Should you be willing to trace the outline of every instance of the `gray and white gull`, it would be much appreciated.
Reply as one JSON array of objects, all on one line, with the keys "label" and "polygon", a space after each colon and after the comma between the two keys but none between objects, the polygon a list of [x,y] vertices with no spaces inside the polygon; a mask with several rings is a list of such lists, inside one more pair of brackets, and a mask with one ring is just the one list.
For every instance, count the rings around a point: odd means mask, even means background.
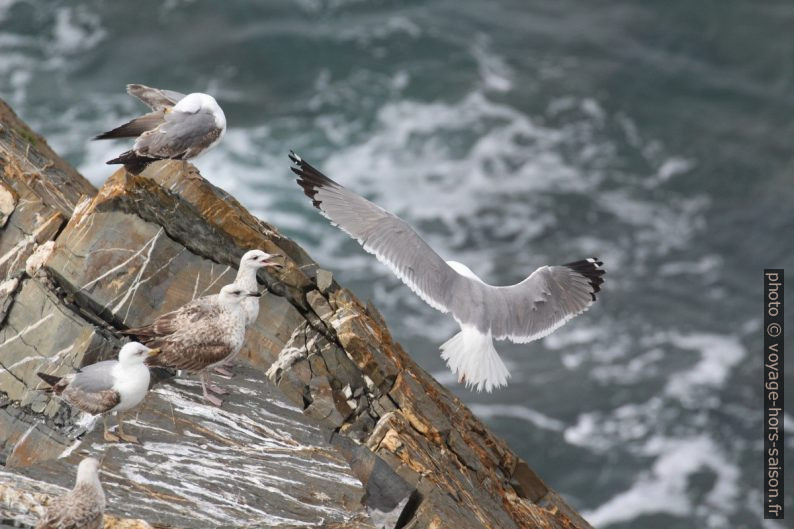
[{"label": "gray and white gull", "polygon": [[142,327],[128,329],[125,334],[136,336],[142,342],[161,351],[160,355],[149,360],[149,365],[174,368],[200,374],[204,399],[214,405],[221,406],[222,400],[209,394],[208,390],[221,395],[228,392],[210,384],[207,370],[235,356],[244,344],[247,316],[242,302],[249,297],[259,297],[260,293],[255,290],[248,290],[235,284],[223,286],[219,294],[197,298],[178,309],[160,316],[152,323]]},{"label": "gray and white gull", "polygon": [[489,392],[506,384],[510,374],[494,347],[493,340],[507,340],[517,343],[526,343],[546,336],[592,305],[603,281],[602,262],[595,257],[562,265],[540,267],[520,283],[509,286],[493,286],[484,282],[462,263],[444,260],[403,220],[332,180],[292,152],[292,171],[299,176],[297,181],[316,208],[334,224],[351,236],[389,268],[426,303],[443,313],[450,313],[460,326],[461,331],[441,346],[441,355],[451,370],[468,386]]},{"label": "gray and white gull", "polygon": [[132,149],[107,162],[109,164],[123,164],[128,171],[137,175],[152,162],[163,159],[188,160],[196,157],[217,145],[226,132],[226,120],[225,115],[215,99],[207,94],[197,92],[186,95],[173,91],[153,88],[138,84],[131,84],[126,86],[129,94],[136,97],[149,106],[152,111],[112,130],[98,135],[94,140],[136,137]]},{"label": "gray and white gull", "polygon": [[[149,389],[150,372],[144,361],[160,353],[159,349],[152,349],[138,342],[129,342],[120,349],[118,359],[98,362],[81,368],[75,373],[62,377],[39,372],[38,376],[50,386],[44,390],[53,393],[82,411],[94,415],[103,415],[104,439],[111,442],[122,440],[129,442],[138,442],[137,438],[123,432],[123,413],[135,407],[142,402]],[[118,427],[116,435],[108,431],[107,414],[117,412]]]},{"label": "gray and white gull", "polygon": [[99,477],[100,462],[95,458],[89,457],[82,460],[78,466],[76,481],[73,489],[67,493],[54,499],[48,507],[35,529],[99,529],[104,526],[103,517],[106,502],[104,493]]}]

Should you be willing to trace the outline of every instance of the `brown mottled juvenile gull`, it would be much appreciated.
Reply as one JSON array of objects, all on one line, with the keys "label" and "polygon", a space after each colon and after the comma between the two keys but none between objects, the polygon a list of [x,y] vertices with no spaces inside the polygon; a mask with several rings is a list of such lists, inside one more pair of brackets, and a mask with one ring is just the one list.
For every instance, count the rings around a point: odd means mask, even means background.
[{"label": "brown mottled juvenile gull", "polygon": [[[120,349],[118,360],[103,361],[80,368],[78,372],[62,377],[39,372],[38,376],[51,386],[44,391],[53,393],[72,405],[89,414],[103,416],[104,439],[111,442],[122,440],[129,442],[138,442],[137,437],[123,433],[123,420],[122,413],[135,407],[143,400],[149,389],[150,371],[143,361],[159,354],[159,349],[152,349],[138,342],[129,342]],[[114,434],[108,431],[106,415],[112,412],[117,412],[118,426],[118,433]]]},{"label": "brown mottled juvenile gull", "polygon": [[99,468],[100,464],[97,459],[89,457],[82,460],[78,467],[75,487],[67,493],[54,499],[48,506],[36,529],[98,529],[103,527],[103,517],[105,506],[105,496],[99,478]]},{"label": "brown mottled juvenile gull", "polygon": [[160,349],[162,354],[149,360],[149,365],[167,367],[200,373],[203,394],[205,400],[217,406],[222,404],[221,400],[209,394],[207,389],[221,395],[227,392],[210,384],[206,370],[237,354],[244,343],[246,322],[246,315],[242,302],[249,297],[259,297],[261,293],[243,288],[235,284],[223,286],[219,294],[199,298],[174,311],[162,315],[149,325],[127,330],[125,334],[133,335],[148,345]]},{"label": "brown mottled juvenile gull", "polygon": [[[257,278],[256,274],[259,269],[265,267],[280,267],[283,265],[273,260],[281,256],[274,254],[270,254],[260,250],[251,250],[242,255],[234,284],[244,289],[255,292],[258,288]],[[255,298],[247,297],[243,301],[243,308],[246,314],[246,328],[250,327],[256,320],[258,316],[260,300]],[[229,357],[222,365],[218,365],[214,367],[215,372],[227,377],[231,377],[232,373],[225,368],[231,365],[233,358]]]},{"label": "brown mottled juvenile gull", "polygon": [[509,286],[493,286],[485,283],[463,264],[452,261],[444,261],[405,221],[336,183],[291,152],[292,169],[299,177],[297,181],[317,209],[386,265],[425,302],[443,313],[451,313],[462,330],[441,346],[441,355],[451,370],[468,386],[487,391],[506,385],[509,373],[493,345],[493,339],[524,343],[539,339],[551,333],[575,316],[587,310],[594,301],[603,281],[602,263],[595,257],[563,265],[541,266],[522,282]]},{"label": "brown mottled juvenile gull", "polygon": [[222,110],[213,97],[207,94],[197,92],[186,95],[174,91],[152,88],[142,85],[132,84],[127,86],[127,92],[141,100],[150,107],[152,111],[112,130],[98,135],[94,139],[109,139],[137,137],[132,149],[107,162],[109,164],[124,164],[128,171],[138,174],[150,163],[162,159],[189,160],[216,146],[226,132],[226,119]]}]

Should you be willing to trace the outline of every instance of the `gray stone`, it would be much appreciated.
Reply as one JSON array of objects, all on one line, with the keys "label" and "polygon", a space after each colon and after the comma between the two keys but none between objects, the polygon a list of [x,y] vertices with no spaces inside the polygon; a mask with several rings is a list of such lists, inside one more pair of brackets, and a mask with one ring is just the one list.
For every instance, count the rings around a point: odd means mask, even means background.
[{"label": "gray stone", "polygon": [[330,271],[319,268],[316,271],[316,282],[318,290],[323,294],[326,294],[333,283],[333,275]]}]

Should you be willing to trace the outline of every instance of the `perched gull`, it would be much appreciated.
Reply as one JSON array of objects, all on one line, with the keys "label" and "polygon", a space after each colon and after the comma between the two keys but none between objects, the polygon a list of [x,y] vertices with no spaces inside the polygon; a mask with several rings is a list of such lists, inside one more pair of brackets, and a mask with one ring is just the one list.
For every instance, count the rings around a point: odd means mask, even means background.
[{"label": "perched gull", "polygon": [[[257,277],[256,278],[257,270],[263,267],[282,267],[280,263],[273,261],[273,259],[281,256],[273,254],[269,254],[261,250],[252,250],[247,252],[242,256],[234,284],[248,291],[256,291],[258,288]],[[250,327],[256,320],[259,312],[259,299],[246,297],[243,301],[243,306],[246,316],[246,328]],[[225,368],[231,366],[233,358],[231,357],[226,359],[222,365],[216,365],[214,369],[217,373],[230,378],[233,374]]]},{"label": "perched gull", "polygon": [[299,177],[297,181],[317,209],[386,265],[425,302],[443,313],[451,313],[462,330],[441,346],[441,355],[451,370],[468,386],[487,391],[506,385],[509,373],[493,345],[493,339],[525,343],[544,337],[587,309],[595,300],[603,280],[602,264],[596,257],[563,265],[540,267],[523,281],[511,286],[491,286],[482,281],[466,265],[453,261],[444,261],[405,221],[336,183],[291,152],[290,158],[296,164],[291,168]]},{"label": "perched gull", "polygon": [[136,84],[127,85],[127,93],[136,97],[149,106],[153,111],[112,130],[96,136],[94,140],[137,137],[132,149],[107,162],[109,164],[124,164],[126,169],[137,175],[149,164],[157,160],[165,159],[186,160],[194,158],[215,146],[222,138],[226,130],[226,119],[223,111],[212,96],[202,93],[193,93],[186,95],[177,92],[152,88]]},{"label": "perched gull", "polygon": [[210,384],[206,370],[237,354],[244,343],[246,320],[246,313],[243,307],[243,301],[249,297],[259,297],[260,293],[255,290],[249,290],[234,284],[223,286],[219,294],[199,298],[174,311],[162,315],[149,325],[127,330],[125,334],[134,335],[146,344],[160,349],[162,353],[149,361],[149,365],[167,367],[200,373],[203,393],[205,400],[217,406],[222,404],[221,400],[209,394],[207,389],[220,395],[228,392]]},{"label": "perched gull", "polygon": [[82,460],[78,467],[75,487],[67,493],[54,499],[48,506],[36,529],[100,529],[103,525],[103,515],[105,508],[105,496],[99,478],[99,471],[100,463],[97,459],[89,457]]},{"label": "perched gull", "polygon": [[[103,361],[80,368],[78,372],[62,377],[39,372],[38,376],[51,386],[44,391],[56,394],[72,405],[85,412],[93,415],[102,414],[105,440],[112,442],[123,440],[129,442],[138,442],[136,436],[124,434],[122,412],[132,409],[142,401],[149,389],[150,373],[144,361],[159,354],[159,349],[152,349],[138,342],[129,342],[120,349],[118,360]],[[118,412],[118,435],[108,432],[106,414],[111,412]]]}]

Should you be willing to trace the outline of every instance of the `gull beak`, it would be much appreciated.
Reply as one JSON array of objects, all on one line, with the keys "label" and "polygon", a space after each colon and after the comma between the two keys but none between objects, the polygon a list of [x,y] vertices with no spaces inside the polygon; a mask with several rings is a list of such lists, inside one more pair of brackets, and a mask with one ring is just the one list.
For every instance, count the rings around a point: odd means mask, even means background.
[{"label": "gull beak", "polygon": [[261,297],[262,293],[257,291],[255,292],[250,292],[250,291],[245,295],[248,297]]},{"label": "gull beak", "polygon": [[277,255],[270,255],[260,262],[262,267],[269,267],[282,268],[284,265],[278,262],[272,261],[272,259],[279,258],[283,256]]},{"label": "gull beak", "polygon": [[150,349],[148,352],[148,356],[151,357],[157,356],[157,355],[161,353],[161,349],[157,348],[153,349]]}]

